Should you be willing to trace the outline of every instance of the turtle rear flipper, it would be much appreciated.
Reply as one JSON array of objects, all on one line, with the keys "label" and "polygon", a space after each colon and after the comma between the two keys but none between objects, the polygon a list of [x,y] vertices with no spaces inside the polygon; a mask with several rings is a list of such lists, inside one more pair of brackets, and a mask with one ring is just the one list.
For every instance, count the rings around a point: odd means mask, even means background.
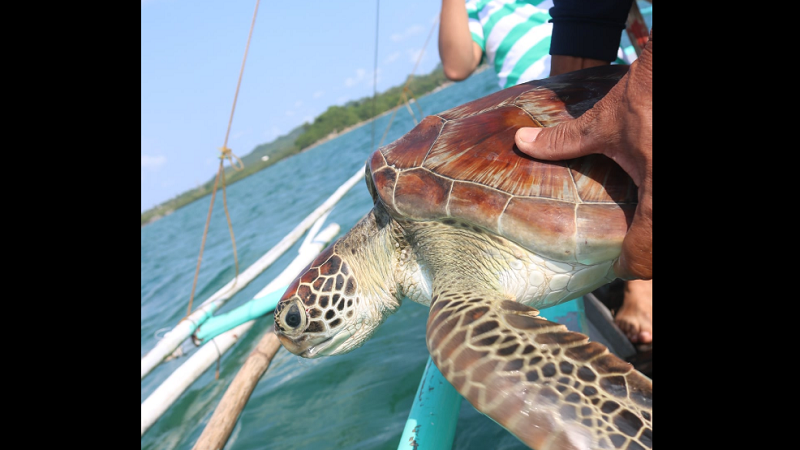
[{"label": "turtle rear flipper", "polygon": [[637,372],[627,363],[612,354],[601,344],[591,341],[583,334],[568,331],[565,326],[536,317],[537,310],[522,304],[504,299],[496,292],[466,295],[445,291],[433,295],[427,327],[427,344],[433,360],[441,372],[459,392],[479,411],[487,415],[529,446],[538,450],[598,448],[652,448],[652,382]]}]

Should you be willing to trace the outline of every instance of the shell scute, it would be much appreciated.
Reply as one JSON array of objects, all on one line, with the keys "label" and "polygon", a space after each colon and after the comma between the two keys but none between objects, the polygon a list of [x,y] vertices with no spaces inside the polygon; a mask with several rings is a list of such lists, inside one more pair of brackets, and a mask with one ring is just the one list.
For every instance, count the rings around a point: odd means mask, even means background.
[{"label": "shell scute", "polygon": [[520,84],[494,93],[448,110],[436,115],[447,120],[461,119],[503,106],[513,104],[517,96],[521,93],[532,88],[526,84]]},{"label": "shell scute", "polygon": [[399,139],[388,145],[381,148],[381,152],[388,161],[398,169],[405,169],[419,167],[422,163],[431,147],[436,140],[444,124],[444,120],[435,116],[428,116],[419,123],[416,127]]},{"label": "shell scute", "polygon": [[528,166],[533,160],[515,149],[514,137],[517,129],[524,126],[537,126],[524,111],[516,107],[503,107],[463,119],[448,122],[444,127],[438,140],[434,144],[422,165],[432,171],[453,179],[473,182],[496,188],[514,195],[526,195],[530,188],[533,176]]},{"label": "shell scute", "polygon": [[632,221],[636,205],[620,205],[612,203],[606,204],[582,204],[577,206],[576,211],[577,234],[576,238],[577,250],[576,260],[583,264],[593,264],[603,261],[613,259],[618,254],[624,236]]},{"label": "shell scute", "polygon": [[513,138],[520,127],[552,126],[581,115],[608,92],[626,71],[627,66],[610,66],[529,82],[504,90],[425,119],[401,139],[378,150],[368,163],[367,175],[373,182],[376,194],[393,216],[415,220],[440,220],[451,217],[480,226],[515,242],[537,254],[559,261],[593,264],[618,256],[621,241],[630,223],[637,200],[636,187],[626,173],[610,159],[598,154],[566,161],[541,161],[520,153]]},{"label": "shell scute", "polygon": [[544,127],[553,126],[563,121],[578,117],[588,110],[614,86],[619,79],[627,70],[627,66],[617,65],[612,65],[592,69],[591,75],[575,72],[545,79],[528,82],[519,86],[528,86],[528,89],[518,95],[514,104],[526,110]]},{"label": "shell scute", "polygon": [[570,203],[543,198],[519,197],[513,197],[501,217],[499,223],[499,233],[504,236],[512,236],[514,240],[535,253],[548,256],[559,261],[575,261],[576,234],[575,205]]},{"label": "shell scute", "polygon": [[[378,195],[383,201],[392,213],[398,212],[394,208],[394,190],[397,179],[397,172],[391,167],[386,166],[380,170],[372,172],[372,177],[373,183]],[[374,153],[380,153],[378,150]]]},{"label": "shell scute", "polygon": [[638,196],[636,185],[631,182],[623,169],[607,156],[597,154],[569,161],[571,175],[575,182],[578,195],[583,202],[596,203],[636,203]]},{"label": "shell scute", "polygon": [[406,217],[418,220],[427,220],[443,218],[447,216],[446,207],[452,181],[421,168],[402,171],[398,176],[394,194],[394,208],[401,214]]},{"label": "shell scute", "polygon": [[498,230],[498,219],[504,210],[506,205],[511,197],[509,194],[476,183],[455,181],[450,194],[448,209],[448,217],[459,217],[490,230]]},{"label": "shell scute", "polygon": [[374,172],[378,171],[387,165],[386,159],[381,151],[375,151],[368,162],[368,166],[371,171]]}]

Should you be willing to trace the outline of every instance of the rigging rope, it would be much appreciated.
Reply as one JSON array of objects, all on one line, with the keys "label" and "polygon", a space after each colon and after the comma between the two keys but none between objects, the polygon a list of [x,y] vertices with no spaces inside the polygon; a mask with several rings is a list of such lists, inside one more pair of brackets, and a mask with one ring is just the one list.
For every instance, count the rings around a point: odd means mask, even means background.
[{"label": "rigging rope", "polygon": [[377,0],[376,20],[375,51],[373,75],[373,90],[372,113],[372,139],[370,151],[372,152],[376,149],[374,144],[375,140],[375,115],[376,107],[377,85],[377,75],[378,53],[378,42],[379,18],[380,0]]},{"label": "rigging rope", "polygon": [[[220,149],[221,153],[219,166],[213,187],[211,199],[202,239],[201,246],[195,273],[186,316],[184,319],[191,314],[193,301],[208,230],[219,180],[222,179],[223,201],[223,205],[232,242],[235,265],[235,273],[234,282],[231,287],[232,289],[236,284],[239,272],[238,258],[234,234],[227,205],[226,194],[226,189],[224,165],[224,160],[228,159],[230,164],[233,169],[239,171],[243,170],[244,166],[240,158],[233,153],[227,145],[243,73],[255,22],[260,0],[257,0],[253,16],[237,84],[231,112],[227,128],[223,145]],[[233,158],[237,159],[239,166],[235,164]]]},{"label": "rigging rope", "polygon": [[[387,135],[397,111],[399,107],[403,102],[404,98],[408,103],[408,99],[405,93],[409,93],[414,100],[420,112],[421,117],[424,117],[418,103],[409,89],[409,85],[427,47],[429,41],[438,23],[438,17],[434,22],[427,38],[421,50],[415,65],[404,86],[397,104],[393,111],[386,129],[378,145],[380,147]],[[412,111],[412,116],[416,124],[416,118]],[[375,119],[373,116],[373,122]]]}]

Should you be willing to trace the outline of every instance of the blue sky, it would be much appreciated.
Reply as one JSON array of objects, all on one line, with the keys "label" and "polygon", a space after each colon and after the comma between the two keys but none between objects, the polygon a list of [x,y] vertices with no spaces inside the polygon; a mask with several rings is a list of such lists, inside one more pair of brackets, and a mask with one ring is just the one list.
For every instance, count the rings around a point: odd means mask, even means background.
[{"label": "blue sky", "polygon": [[[143,211],[207,181],[214,176],[218,165],[219,148],[223,144],[256,1],[141,0],[141,207]],[[376,0],[312,1],[264,1],[260,3],[227,145],[242,156],[324,112],[328,106],[371,95],[375,54]],[[432,0],[381,0],[378,45],[378,92],[400,84],[413,69],[418,55],[438,17],[441,2]],[[439,61],[436,26],[416,73],[429,73]]]}]

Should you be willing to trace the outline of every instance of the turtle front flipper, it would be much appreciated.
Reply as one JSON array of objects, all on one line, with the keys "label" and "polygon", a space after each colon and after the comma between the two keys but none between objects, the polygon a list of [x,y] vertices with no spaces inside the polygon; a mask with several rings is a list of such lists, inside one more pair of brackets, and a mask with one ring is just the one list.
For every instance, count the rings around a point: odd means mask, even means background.
[{"label": "turtle front flipper", "polygon": [[479,411],[487,415],[512,433],[527,445],[537,450],[615,448],[652,448],[652,382],[598,343],[592,342],[583,334],[568,331],[565,326],[536,317],[538,310],[500,297],[495,293],[464,295],[444,290],[433,295],[427,327],[427,344],[433,360],[441,372],[459,392]]}]

